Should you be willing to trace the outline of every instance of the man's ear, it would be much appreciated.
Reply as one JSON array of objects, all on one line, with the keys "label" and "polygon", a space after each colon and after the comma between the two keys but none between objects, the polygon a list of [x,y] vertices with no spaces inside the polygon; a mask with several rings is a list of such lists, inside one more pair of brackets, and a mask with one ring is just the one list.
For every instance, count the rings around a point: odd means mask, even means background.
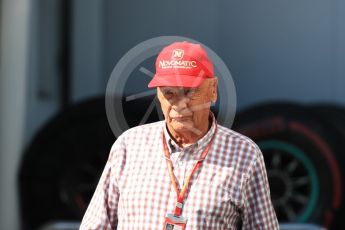
[{"label": "man's ear", "polygon": [[218,79],[215,75],[213,79],[212,77],[212,81],[210,83],[211,96],[211,100],[214,104],[217,100],[218,88]]},{"label": "man's ear", "polygon": [[156,87],[156,94],[158,99],[160,99],[160,97],[162,97],[161,87],[160,89],[160,87]]}]

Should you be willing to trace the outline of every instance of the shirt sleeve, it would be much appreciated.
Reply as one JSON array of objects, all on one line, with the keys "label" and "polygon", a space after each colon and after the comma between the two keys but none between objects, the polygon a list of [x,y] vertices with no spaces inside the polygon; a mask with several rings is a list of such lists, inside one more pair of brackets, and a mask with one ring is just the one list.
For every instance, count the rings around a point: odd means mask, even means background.
[{"label": "shirt sleeve", "polygon": [[242,221],[243,222],[242,229],[245,230],[255,229],[260,230],[278,230],[279,226],[277,218],[271,201],[269,184],[268,182],[265,165],[264,161],[263,156],[258,146],[256,151],[257,155],[256,159],[251,168],[245,185],[244,194],[244,207]]},{"label": "shirt sleeve", "polygon": [[125,151],[124,144],[118,139],[113,146],[110,152],[109,157],[99,181],[96,189],[82,220],[80,227],[80,230],[87,230],[100,229],[105,230],[116,229],[117,223],[117,216],[119,193],[117,182],[125,163],[125,156],[124,158]]}]

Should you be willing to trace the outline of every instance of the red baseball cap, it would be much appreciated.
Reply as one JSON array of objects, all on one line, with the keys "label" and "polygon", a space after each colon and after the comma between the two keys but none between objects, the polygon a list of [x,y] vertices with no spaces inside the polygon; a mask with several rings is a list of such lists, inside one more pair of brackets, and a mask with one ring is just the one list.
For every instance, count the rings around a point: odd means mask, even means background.
[{"label": "red baseball cap", "polygon": [[182,42],[176,42],[169,45],[164,48],[159,54],[156,60],[156,72],[153,78],[148,85],[149,89],[150,88],[161,86],[169,86],[192,87],[196,87],[200,86],[205,79],[214,77],[213,65],[206,52],[204,48],[199,44],[195,44],[184,41]]}]

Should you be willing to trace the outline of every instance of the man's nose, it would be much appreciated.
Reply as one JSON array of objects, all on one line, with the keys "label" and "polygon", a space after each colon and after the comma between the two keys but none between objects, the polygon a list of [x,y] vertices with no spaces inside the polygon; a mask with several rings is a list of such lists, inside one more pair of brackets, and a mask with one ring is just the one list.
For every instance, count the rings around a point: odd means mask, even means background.
[{"label": "man's nose", "polygon": [[177,111],[183,110],[184,109],[188,107],[188,104],[190,100],[189,98],[185,96],[180,96],[182,97],[178,97],[175,102],[173,106],[173,109]]}]

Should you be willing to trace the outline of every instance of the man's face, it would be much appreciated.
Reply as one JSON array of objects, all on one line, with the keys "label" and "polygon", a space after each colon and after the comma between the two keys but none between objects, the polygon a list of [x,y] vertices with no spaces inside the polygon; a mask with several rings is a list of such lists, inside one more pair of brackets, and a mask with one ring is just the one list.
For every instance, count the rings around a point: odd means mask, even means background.
[{"label": "man's face", "polygon": [[170,131],[174,131],[178,133],[189,132],[193,132],[197,134],[203,131],[207,126],[211,103],[216,101],[217,97],[217,78],[209,78],[204,81],[201,86],[194,88],[172,87],[157,87],[157,93],[167,125]]}]

